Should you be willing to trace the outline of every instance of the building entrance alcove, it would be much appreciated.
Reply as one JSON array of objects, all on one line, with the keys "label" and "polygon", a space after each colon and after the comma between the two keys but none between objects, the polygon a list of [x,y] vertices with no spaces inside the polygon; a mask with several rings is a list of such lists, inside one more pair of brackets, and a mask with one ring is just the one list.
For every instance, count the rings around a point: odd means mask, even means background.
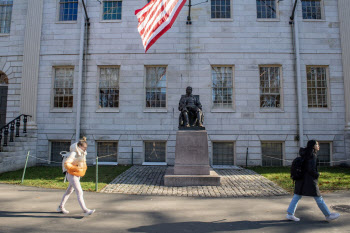
[{"label": "building entrance alcove", "polygon": [[0,71],[0,128],[3,127],[6,123],[7,102],[8,88],[8,78],[4,72]]}]

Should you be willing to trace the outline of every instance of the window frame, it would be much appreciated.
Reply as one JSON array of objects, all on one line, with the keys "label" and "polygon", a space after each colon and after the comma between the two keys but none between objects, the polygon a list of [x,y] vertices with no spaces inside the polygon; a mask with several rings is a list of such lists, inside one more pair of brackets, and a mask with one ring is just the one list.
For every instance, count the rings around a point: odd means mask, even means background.
[{"label": "window frame", "polygon": [[[236,105],[235,104],[235,65],[219,65],[214,64],[210,65],[210,72],[211,90],[211,112],[235,112]],[[222,107],[215,106],[215,105],[212,98],[213,98],[213,84],[212,73],[213,67],[230,67],[232,70],[232,102],[231,106],[226,108]]]},{"label": "window frame", "polygon": [[[47,164],[52,164],[50,163],[57,164],[59,163],[55,161],[52,161],[51,154],[52,156],[52,143],[55,142],[68,142],[71,146],[71,143],[72,145],[71,140],[67,139],[68,140],[62,139],[57,139],[53,140],[47,140],[49,141],[48,148],[49,146],[48,160]],[[69,147],[68,150],[67,152],[69,152]]]},{"label": "window frame", "polygon": [[[144,90],[143,96],[144,94],[143,103],[143,108],[144,108],[143,112],[162,112],[166,113],[167,112],[168,104],[168,65],[145,65],[144,68],[144,86],[143,90]],[[166,74],[166,90],[165,107],[158,107],[160,108],[154,107],[147,107],[146,104],[146,97],[147,97],[146,93],[147,85],[147,68],[151,68],[153,67],[165,67],[166,69],[165,76]]]},{"label": "window frame", "polygon": [[103,18],[103,14],[104,2],[109,2],[118,1],[122,2],[124,1],[122,0],[102,0],[100,6],[101,4],[100,9],[100,23],[121,23],[123,18],[123,3],[122,4],[121,17],[120,21],[119,19],[113,20],[104,20]]},{"label": "window frame", "polygon": [[[12,21],[13,17],[12,19],[13,13],[13,9],[14,3],[12,0],[11,10],[10,19],[9,32],[7,33],[1,33],[0,31],[0,37],[3,37],[10,36],[12,24]],[[7,4],[8,5],[1,5],[4,6],[11,6]],[[1,24],[1,20],[0,22]]]},{"label": "window frame", "polygon": [[230,16],[232,17],[228,18],[212,18],[211,15],[211,1],[213,0],[208,1],[209,3],[209,21],[216,22],[232,21],[233,21],[233,0],[230,0]]},{"label": "window frame", "polygon": [[[283,80],[283,68],[282,64],[263,64],[258,66],[259,80],[259,104],[260,112],[284,112],[284,94],[283,87],[284,83]],[[260,68],[262,67],[277,67],[279,68],[280,82],[280,107],[276,107],[272,108],[273,107],[268,107],[264,108],[260,107],[261,103],[260,104],[261,92],[261,85]]]},{"label": "window frame", "polygon": [[60,20],[60,8],[61,4],[60,0],[57,0],[56,5],[56,24],[76,24],[78,21],[79,15],[80,13],[79,0],[75,0],[78,2],[77,15],[77,20],[61,21]]},{"label": "window frame", "polygon": [[[143,147],[142,162],[143,160],[142,165],[146,165],[144,166],[150,165],[161,166],[168,165],[168,149],[167,144],[168,146],[168,141],[166,140],[158,140],[154,139],[156,140],[143,140]],[[149,142],[161,142],[165,143],[165,161],[163,162],[147,162],[145,161],[146,157],[146,143]]]},{"label": "window frame", "polygon": [[265,167],[279,167],[277,166],[263,166],[263,157],[262,144],[265,143],[281,143],[282,147],[282,162],[281,166],[286,166],[286,156],[285,145],[285,141],[271,140],[261,140],[260,143],[261,160],[260,166]]},{"label": "window frame", "polygon": [[[306,86],[306,90],[307,106],[308,112],[328,112],[332,110],[331,105],[330,82],[330,76],[329,65],[306,65],[305,68],[305,76]],[[308,107],[308,94],[307,75],[307,71],[308,67],[319,68],[325,68],[326,70],[326,75],[327,93],[327,106],[326,108],[314,107]]]},{"label": "window frame", "polygon": [[[324,143],[329,144],[330,148],[328,149],[330,149],[329,154],[330,157],[329,162],[329,166],[334,166],[333,161],[333,142],[331,141],[321,141],[317,140],[317,141],[319,144]],[[320,147],[321,149],[321,146]]]},{"label": "window frame", "polygon": [[[232,140],[215,140],[211,141],[211,148],[212,148],[211,152],[210,165],[213,166],[237,166],[237,162],[236,147],[236,141]],[[213,164],[214,158],[214,143],[228,143],[233,144],[233,164],[231,165],[215,165]]]},{"label": "window frame", "polygon": [[308,22],[321,22],[326,21],[325,16],[325,11],[324,0],[318,0],[320,1],[321,13],[321,19],[304,19],[303,17],[302,2],[304,0],[301,0],[301,5],[300,3],[301,7],[300,5],[301,9],[301,17],[303,21]]},{"label": "window frame", "polygon": [[[76,100],[75,89],[75,66],[71,65],[68,65],[64,66],[52,66],[52,74],[51,81],[52,79],[51,88],[51,95],[50,108],[50,112],[73,112],[74,104],[75,98]],[[61,68],[68,68],[73,69],[73,86],[72,90],[73,102],[73,107],[65,108],[60,108],[54,107],[54,99],[55,95],[54,91],[55,85],[55,81],[56,69],[60,69]]]},{"label": "window frame", "polygon": [[[117,162],[100,162],[99,160],[98,164],[101,165],[117,165],[119,164],[118,160],[119,162],[119,140],[95,140],[95,160],[98,156],[98,143],[111,142],[116,142],[117,144]],[[94,161],[94,165],[96,165],[96,161]]]},{"label": "window frame", "polygon": [[276,18],[258,18],[257,4],[257,0],[255,0],[256,8],[255,7],[256,12],[256,16],[257,22],[276,22],[280,21],[280,16],[279,5],[280,1],[278,0],[273,0],[275,1],[276,9]]},{"label": "window frame", "polygon": [[[107,113],[109,112],[116,113],[120,112],[120,76],[121,66],[119,65],[98,65],[97,68],[97,79],[96,102],[96,112]],[[119,92],[118,107],[110,107],[100,108],[99,103],[99,92],[100,88],[99,84],[100,78],[100,74],[101,68],[118,68],[119,70],[118,84]]]}]

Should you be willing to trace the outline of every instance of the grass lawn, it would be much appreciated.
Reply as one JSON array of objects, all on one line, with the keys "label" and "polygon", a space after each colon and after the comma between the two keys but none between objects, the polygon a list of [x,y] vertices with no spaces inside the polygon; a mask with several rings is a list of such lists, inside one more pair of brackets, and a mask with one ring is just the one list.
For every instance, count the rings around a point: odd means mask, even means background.
[{"label": "grass lawn", "polygon": [[[319,167],[318,169],[320,173],[319,183],[319,187],[321,192],[328,192],[338,190],[350,190],[350,168],[338,167]],[[294,191],[293,181],[290,177],[290,167],[250,167],[248,168],[260,174],[279,185],[286,190],[290,192]]]},{"label": "grass lawn", "polygon": [[[62,173],[62,167],[57,167],[40,166],[34,167],[27,168],[24,180],[23,185],[27,186],[31,186],[47,188],[66,189],[68,186],[69,182],[64,182],[64,176]],[[132,166],[121,166],[99,166],[99,172],[98,189],[99,191],[105,186],[109,183],[120,174],[130,168]],[[95,191],[95,182],[96,166],[89,166],[86,173],[84,177],[81,178],[81,185],[83,190],[90,191]],[[15,171],[0,174],[0,183],[15,184],[20,184],[22,179],[23,169]]]}]

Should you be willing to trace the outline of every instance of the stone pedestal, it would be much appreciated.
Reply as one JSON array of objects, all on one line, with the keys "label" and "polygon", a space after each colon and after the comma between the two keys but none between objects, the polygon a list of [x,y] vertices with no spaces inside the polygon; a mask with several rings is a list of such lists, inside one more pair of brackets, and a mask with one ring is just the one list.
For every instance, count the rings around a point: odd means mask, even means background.
[{"label": "stone pedestal", "polygon": [[174,168],[168,168],[168,169],[164,177],[164,186],[177,186],[216,185],[220,185],[220,176],[218,176],[216,172],[210,169],[209,160],[208,145],[207,132],[204,130],[197,131],[188,130],[184,131],[178,131],[176,137],[175,160],[175,164]]}]

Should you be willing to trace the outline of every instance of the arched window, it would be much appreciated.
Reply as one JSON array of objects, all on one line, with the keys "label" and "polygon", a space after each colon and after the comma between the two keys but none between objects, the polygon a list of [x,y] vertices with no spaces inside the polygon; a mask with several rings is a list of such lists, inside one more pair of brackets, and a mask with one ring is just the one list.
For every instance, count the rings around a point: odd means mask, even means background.
[{"label": "arched window", "polygon": [[8,78],[5,73],[4,73],[0,71],[0,85],[8,85]]}]

